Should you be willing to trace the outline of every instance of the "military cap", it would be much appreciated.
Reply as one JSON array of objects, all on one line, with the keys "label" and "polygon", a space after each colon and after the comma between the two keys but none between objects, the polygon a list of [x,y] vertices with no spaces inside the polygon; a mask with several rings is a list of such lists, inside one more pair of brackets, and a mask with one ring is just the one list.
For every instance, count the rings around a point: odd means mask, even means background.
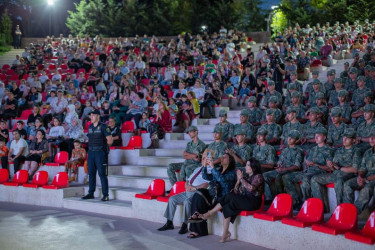
[{"label": "military cap", "polygon": [[334,69],[329,70],[335,75],[336,74],[336,70]]},{"label": "military cap", "polygon": [[243,116],[248,116],[249,114],[247,109],[243,109],[243,111],[242,109],[240,115]]},{"label": "military cap", "polygon": [[319,71],[315,70],[313,72],[312,70],[312,75],[319,75]]},{"label": "military cap", "polygon": [[274,110],[273,109],[269,109],[266,111],[266,115],[274,115]]},{"label": "military cap", "polygon": [[221,109],[219,113],[219,117],[223,117],[227,116],[227,111],[223,109]]},{"label": "military cap", "polygon": [[355,57],[359,56],[359,53],[357,51],[354,55]]},{"label": "military cap", "polygon": [[320,81],[318,79],[314,79],[312,82],[313,85],[318,84],[320,84]]},{"label": "military cap", "polygon": [[338,97],[346,97],[348,94],[349,93],[345,90],[340,90],[338,93]]},{"label": "military cap", "polygon": [[289,85],[289,89],[296,90],[297,88],[296,84],[294,83],[290,83]]},{"label": "military cap", "polygon": [[290,137],[298,140],[299,138],[300,140],[301,134],[298,130],[291,130],[288,135],[288,137]]},{"label": "military cap", "polygon": [[220,127],[215,126],[213,133],[222,133],[222,129],[218,128]]},{"label": "military cap", "polygon": [[341,116],[341,109],[338,107],[334,107],[333,109],[332,107],[331,113],[331,117],[336,117]]},{"label": "military cap", "polygon": [[358,63],[361,63],[365,62],[363,58],[360,58],[358,61]]},{"label": "military cap", "polygon": [[334,82],[336,83],[337,82],[342,83],[342,78],[335,78]]},{"label": "military cap", "polygon": [[299,74],[295,71],[294,71],[289,74],[296,76]]},{"label": "military cap", "polygon": [[318,114],[322,112],[318,109],[320,108],[315,107],[311,107],[308,111],[308,113],[314,113]]},{"label": "military cap", "polygon": [[294,112],[296,113],[296,109],[293,107],[288,107],[286,111],[287,114]]},{"label": "military cap", "polygon": [[195,126],[191,126],[187,129],[186,133],[188,133],[192,131],[198,131],[198,128]]},{"label": "military cap", "polygon": [[352,138],[356,138],[356,133],[355,129],[351,128],[346,128],[344,131],[343,136],[345,137]]},{"label": "military cap", "polygon": [[331,71],[327,71],[327,76],[333,76],[336,74],[334,72],[330,70]]},{"label": "military cap", "polygon": [[298,98],[302,95],[297,91],[294,91],[291,95],[292,98]]},{"label": "military cap", "polygon": [[372,128],[369,133],[369,137],[375,137],[375,128]]},{"label": "military cap", "polygon": [[271,96],[269,99],[269,103],[272,102],[273,103],[277,103],[278,101],[276,96]]},{"label": "military cap", "polygon": [[268,86],[275,85],[275,82],[271,80],[269,81],[268,82]]},{"label": "military cap", "polygon": [[236,130],[235,128],[234,135],[234,136],[241,135],[246,135],[246,131],[244,129],[238,128]]},{"label": "military cap", "polygon": [[344,65],[349,66],[349,62],[345,62]]},{"label": "military cap", "polygon": [[366,112],[375,112],[375,105],[373,104],[368,104],[364,106],[363,111]]},{"label": "military cap", "polygon": [[352,67],[351,69],[350,67],[349,73],[358,73],[358,71],[356,67]]},{"label": "military cap", "polygon": [[268,131],[267,130],[263,128],[259,128],[257,132],[257,135],[267,135],[268,133]]},{"label": "military cap", "polygon": [[327,135],[327,129],[323,127],[318,127],[317,129],[316,127],[315,134],[322,134]]},{"label": "military cap", "polygon": [[357,81],[361,81],[365,82],[366,80],[365,76],[358,76],[357,79]]},{"label": "military cap", "polygon": [[248,98],[248,102],[251,102],[256,103],[257,101],[256,97],[255,96],[251,96]]},{"label": "military cap", "polygon": [[375,67],[372,67],[368,70],[371,71],[375,71]]},{"label": "military cap", "polygon": [[321,99],[325,99],[324,93],[320,92],[319,91],[316,95],[316,99],[319,99],[317,100]]},{"label": "military cap", "polygon": [[367,65],[363,68],[366,70],[371,70],[372,67],[369,65]]},{"label": "military cap", "polygon": [[94,110],[89,114],[101,115],[99,110],[98,109],[96,109]]},{"label": "military cap", "polygon": [[364,94],[365,99],[367,97],[373,98],[371,97],[373,96],[371,91],[366,91]]}]

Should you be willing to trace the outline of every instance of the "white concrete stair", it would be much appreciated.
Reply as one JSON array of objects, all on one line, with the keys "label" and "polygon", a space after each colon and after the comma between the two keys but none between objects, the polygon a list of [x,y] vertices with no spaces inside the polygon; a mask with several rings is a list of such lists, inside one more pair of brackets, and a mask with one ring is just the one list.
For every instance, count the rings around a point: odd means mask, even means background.
[{"label": "white concrete stair", "polygon": [[[147,177],[143,176],[138,176],[118,175],[109,175],[108,178],[108,183],[112,186],[136,188],[143,189],[146,191],[150,184],[154,179],[162,179],[165,181],[166,189],[167,190],[171,189],[171,185],[168,178],[166,177],[162,178],[157,176],[152,176]],[[96,184],[100,184],[100,180],[99,183]]]},{"label": "white concrete stair", "polygon": [[167,177],[167,166],[144,165],[122,165],[120,166],[111,166],[109,169],[108,174],[111,175],[123,175],[134,176],[155,177],[160,177],[164,178]]},{"label": "white concrete stair", "polygon": [[[137,193],[142,193],[146,192],[147,189],[143,188],[135,188],[129,187],[127,188],[115,186],[110,186],[109,189],[109,200],[130,201],[130,203]],[[97,186],[94,195],[97,198],[102,198],[102,188],[99,186]],[[89,188],[87,185],[85,188],[84,186],[85,194],[89,193],[88,192]]]}]

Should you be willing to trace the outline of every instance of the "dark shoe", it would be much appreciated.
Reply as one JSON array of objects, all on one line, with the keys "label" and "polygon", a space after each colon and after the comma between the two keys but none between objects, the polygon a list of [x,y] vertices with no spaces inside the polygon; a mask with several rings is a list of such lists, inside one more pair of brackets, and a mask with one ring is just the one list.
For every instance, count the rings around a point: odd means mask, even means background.
[{"label": "dark shoe", "polygon": [[293,210],[298,211],[301,209],[302,205],[302,203],[300,202],[296,202],[293,206]]},{"label": "dark shoe", "polygon": [[93,194],[88,194],[84,196],[80,199],[86,200],[89,199],[94,199],[95,198]]},{"label": "dark shoe", "polygon": [[186,237],[190,239],[201,237],[197,234],[191,233]]},{"label": "dark shoe", "polygon": [[186,234],[188,232],[187,225],[188,224],[183,223],[178,233],[181,234]]},{"label": "dark shoe", "polygon": [[264,203],[264,205],[268,206],[272,204],[272,200],[265,200]]},{"label": "dark shoe", "polygon": [[100,200],[103,201],[109,201],[109,197],[110,196],[107,195],[103,196],[104,197]]},{"label": "dark shoe", "polygon": [[166,223],[163,227],[159,228],[158,231],[163,231],[170,230],[174,229],[174,228],[173,224]]}]

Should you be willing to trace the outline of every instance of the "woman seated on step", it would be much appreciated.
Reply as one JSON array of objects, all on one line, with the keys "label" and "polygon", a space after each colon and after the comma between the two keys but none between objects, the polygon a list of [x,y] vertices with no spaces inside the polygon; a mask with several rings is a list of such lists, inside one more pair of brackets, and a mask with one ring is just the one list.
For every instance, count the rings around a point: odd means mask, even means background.
[{"label": "woman seated on step", "polygon": [[233,157],[226,152],[221,158],[220,168],[215,168],[209,153],[207,155],[207,166],[203,168],[203,178],[210,181],[209,189],[198,189],[194,195],[192,199],[192,203],[191,207],[192,215],[187,222],[191,223],[189,229],[191,233],[189,234],[188,238],[194,238],[202,236],[208,235],[207,221],[200,218],[199,219],[199,215],[205,213],[210,209],[214,207],[219,200],[224,197],[235,187],[236,182],[235,161]]},{"label": "woman seated on step", "polygon": [[237,182],[234,189],[219,200],[219,203],[212,209],[206,213],[197,215],[200,219],[206,220],[222,209],[224,219],[223,226],[223,233],[220,242],[224,242],[230,238],[231,234],[229,231],[229,221],[233,224],[238,214],[243,210],[249,211],[256,210],[260,208],[264,191],[264,180],[261,171],[260,163],[255,158],[251,158],[246,164],[245,171],[242,169],[237,169]]}]

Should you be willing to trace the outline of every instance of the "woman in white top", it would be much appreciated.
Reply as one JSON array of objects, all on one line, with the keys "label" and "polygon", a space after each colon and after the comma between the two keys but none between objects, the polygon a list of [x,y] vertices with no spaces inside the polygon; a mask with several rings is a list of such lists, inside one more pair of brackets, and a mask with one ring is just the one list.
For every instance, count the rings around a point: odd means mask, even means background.
[{"label": "woman in white top", "polygon": [[47,135],[49,151],[49,154],[53,159],[56,153],[56,149],[55,147],[56,145],[58,146],[63,138],[65,131],[63,127],[63,126],[60,125],[60,120],[56,117],[54,117],[53,120],[53,124],[54,126],[50,128],[48,135]]},{"label": "woman in white top", "polygon": [[64,128],[67,129],[68,129],[68,128],[72,123],[73,118],[78,119],[78,115],[75,110],[75,105],[73,104],[71,104],[67,106],[67,113],[66,115],[63,124],[64,122]]}]

